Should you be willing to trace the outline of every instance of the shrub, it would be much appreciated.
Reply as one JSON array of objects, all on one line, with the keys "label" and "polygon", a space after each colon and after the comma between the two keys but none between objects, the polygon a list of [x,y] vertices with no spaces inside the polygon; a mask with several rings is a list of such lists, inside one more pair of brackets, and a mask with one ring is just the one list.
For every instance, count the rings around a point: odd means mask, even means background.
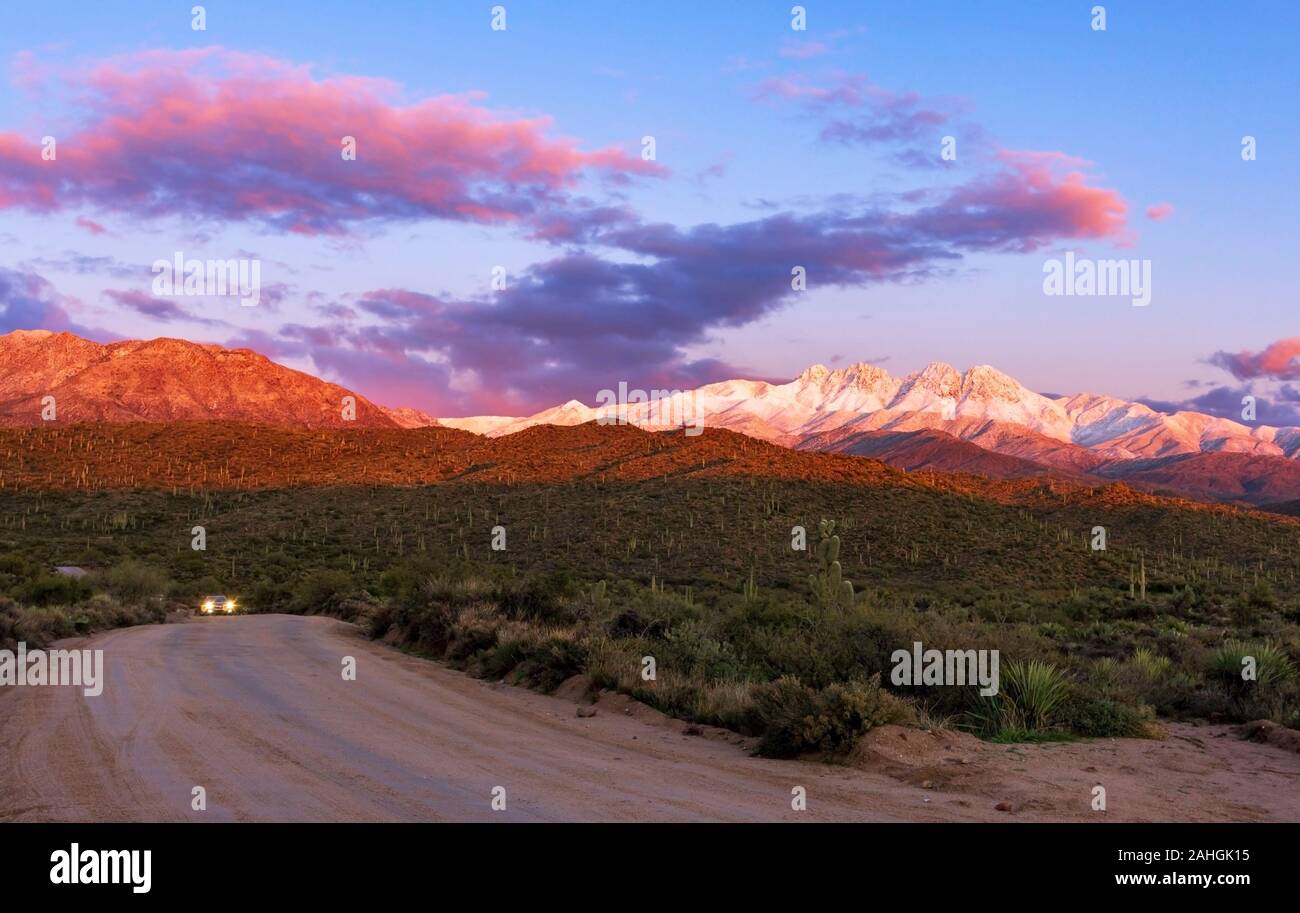
[{"label": "shrub", "polygon": [[1069,693],[1069,685],[1062,672],[1053,665],[1037,660],[1025,662],[1010,661],[1002,668],[999,694],[980,698],[971,714],[976,729],[991,737],[1005,736],[1012,733],[1042,733],[1051,729],[1055,711]]},{"label": "shrub", "polygon": [[583,671],[586,655],[583,646],[571,637],[550,636],[523,652],[522,660],[514,670],[514,678],[519,682],[550,693],[567,679]]},{"label": "shrub", "polygon": [[448,660],[454,662],[463,662],[477,654],[495,647],[498,641],[498,630],[500,622],[491,609],[485,606],[479,610],[461,612],[452,623],[450,632],[451,636],[445,654]]},{"label": "shrub", "polygon": [[1285,651],[1273,641],[1249,643],[1238,640],[1229,640],[1220,645],[1213,657],[1210,671],[1226,685],[1238,687],[1250,684],[1243,679],[1244,659],[1253,658],[1255,669],[1255,684],[1261,687],[1276,687],[1293,677],[1294,669]]},{"label": "shrub", "polygon": [[55,574],[41,574],[15,589],[15,597],[19,602],[37,606],[70,606],[88,598],[92,591],[88,583],[81,579]]},{"label": "shrub", "polygon": [[1106,699],[1092,699],[1079,695],[1074,695],[1062,702],[1056,713],[1055,718],[1058,725],[1077,735],[1087,737],[1145,737],[1152,734],[1153,713],[1150,708],[1143,705],[1136,706]]},{"label": "shrub", "polygon": [[154,597],[165,595],[170,585],[170,581],[166,574],[155,568],[134,560],[127,560],[111,568],[104,576],[105,584],[108,591],[123,603],[130,604],[138,604]]},{"label": "shrub", "polygon": [[355,585],[351,576],[343,571],[335,570],[321,570],[307,575],[300,581],[295,589],[290,605],[292,611],[299,614],[337,614],[344,597],[354,590]]},{"label": "shrub", "polygon": [[522,583],[511,581],[498,587],[495,598],[499,611],[508,618],[519,620],[565,622],[573,620],[573,615],[565,608],[565,600],[573,595],[574,586],[569,574],[561,572],[551,572],[528,579]]},{"label": "shrub", "polygon": [[846,751],[864,734],[876,726],[906,721],[909,716],[907,703],[884,691],[874,682],[853,681],[833,684],[819,691],[809,688],[794,678],[784,677],[754,690],[755,712],[763,727],[759,753],[769,757],[791,757],[814,751],[830,755]]},{"label": "shrub", "polygon": [[289,612],[293,609],[295,590],[288,584],[281,581],[264,579],[257,582],[253,587],[247,598],[240,600],[245,610],[257,613]]}]

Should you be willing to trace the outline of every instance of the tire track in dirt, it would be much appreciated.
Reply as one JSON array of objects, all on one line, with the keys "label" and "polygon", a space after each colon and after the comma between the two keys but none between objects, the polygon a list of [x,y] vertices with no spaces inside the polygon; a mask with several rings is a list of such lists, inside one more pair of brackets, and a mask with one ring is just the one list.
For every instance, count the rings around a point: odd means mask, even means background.
[{"label": "tire track in dirt", "polygon": [[[1041,746],[994,746],[951,734],[887,733],[853,766],[755,758],[735,734],[688,735],[686,726],[615,694],[601,698],[596,717],[577,718],[572,702],[476,679],[367,640],[355,627],[331,619],[264,615],[125,629],[61,645],[105,650],[105,693],[90,699],[74,688],[11,688],[0,694],[0,820],[113,821],[380,821],[701,820],[716,821],[1175,820],[1300,820],[1300,755],[1231,738],[1223,727],[1170,726],[1173,737],[1162,741],[1114,740]],[[1105,820],[1090,812],[1087,799],[1095,782],[1107,783],[1113,801]],[[344,681],[339,672],[343,655],[357,657],[357,681]],[[508,810],[495,813],[489,803],[494,786],[506,787]],[[191,789],[198,784],[207,790],[208,810],[191,810]],[[807,788],[807,811],[791,810],[791,788]],[[1012,799],[1013,814],[996,808],[1000,798]]]}]

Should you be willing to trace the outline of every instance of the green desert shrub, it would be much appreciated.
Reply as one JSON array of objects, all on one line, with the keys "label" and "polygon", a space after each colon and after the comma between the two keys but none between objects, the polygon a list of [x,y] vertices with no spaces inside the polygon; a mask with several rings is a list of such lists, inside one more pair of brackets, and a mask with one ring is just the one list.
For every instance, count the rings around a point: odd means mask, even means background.
[{"label": "green desert shrub", "polygon": [[24,642],[30,647],[44,647],[53,641],[68,637],[89,635],[101,630],[131,625],[160,623],[165,620],[166,610],[160,602],[130,606],[122,604],[107,594],[99,593],[73,607],[51,606],[24,606],[5,598],[0,598],[0,649],[11,649],[19,642]]},{"label": "green desert shrub", "polygon": [[585,667],[586,651],[583,645],[571,636],[563,636],[556,634],[543,639],[522,652],[511,674],[514,681],[549,693],[569,678],[583,671]]},{"label": "green desert shrub", "polygon": [[1154,714],[1150,707],[1123,703],[1113,700],[1092,698],[1082,694],[1073,694],[1061,702],[1055,713],[1056,725],[1074,734],[1085,737],[1149,737],[1153,731]]},{"label": "green desert shrub", "polygon": [[138,604],[152,598],[165,595],[172,584],[169,577],[159,569],[135,560],[127,560],[116,565],[103,574],[103,583],[108,592],[125,604]]},{"label": "green desert shrub", "polygon": [[451,626],[450,637],[445,653],[446,659],[454,663],[463,662],[478,654],[494,648],[497,644],[500,621],[489,610],[479,611],[466,611],[459,614]]},{"label": "green desert shrub", "polygon": [[91,585],[83,579],[56,574],[42,573],[14,589],[14,595],[18,602],[40,607],[59,606],[71,606],[90,597],[92,591]]},{"label": "green desert shrub", "polygon": [[804,753],[817,752],[829,755],[845,752],[865,733],[881,725],[906,722],[910,717],[909,706],[905,701],[881,689],[877,683],[858,680],[834,684],[819,690],[812,689],[793,677],[784,677],[754,690],[755,713],[763,728],[758,753],[770,757],[794,757]]},{"label": "green desert shrub", "polygon": [[1294,673],[1294,667],[1286,653],[1276,642],[1268,641],[1250,643],[1239,640],[1229,640],[1221,644],[1215,652],[1211,661],[1211,674],[1224,684],[1233,687],[1240,687],[1252,684],[1243,679],[1243,671],[1247,666],[1246,660],[1251,657],[1254,661],[1255,677],[1253,684],[1265,688],[1275,687],[1291,679]]},{"label": "green desert shrub", "polygon": [[353,577],[344,571],[327,569],[310,573],[303,577],[296,586],[289,606],[292,612],[300,614],[339,614],[342,602],[356,587]]},{"label": "green desert shrub", "polygon": [[1064,674],[1054,665],[1038,660],[1008,661],[1001,669],[999,694],[989,697],[979,697],[970,715],[975,728],[985,736],[1003,738],[1022,733],[1037,734],[1048,732],[1053,728],[1054,715],[1069,693],[1069,683]]}]

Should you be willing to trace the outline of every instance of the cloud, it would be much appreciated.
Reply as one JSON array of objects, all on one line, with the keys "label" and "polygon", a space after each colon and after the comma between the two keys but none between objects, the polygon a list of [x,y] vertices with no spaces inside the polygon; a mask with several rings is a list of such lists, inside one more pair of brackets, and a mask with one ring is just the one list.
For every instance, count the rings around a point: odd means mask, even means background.
[{"label": "cloud", "polygon": [[100,224],[86,217],[79,217],[75,220],[75,224],[95,236],[101,236],[107,233],[107,229]]},{"label": "cloud", "polygon": [[333,330],[283,329],[285,354],[305,355],[335,372],[336,379],[388,404],[409,404],[443,415],[473,412],[530,412],[574,397],[592,403],[597,392],[625,380],[643,388],[685,388],[755,372],[740,365],[690,355],[719,329],[752,324],[793,302],[792,269],[803,267],[810,287],[859,287],[942,275],[970,252],[1032,250],[1059,240],[1113,231],[1067,178],[1052,179],[1038,172],[1059,162],[1017,159],[1003,178],[951,189],[919,209],[866,208],[831,210],[805,215],[783,213],[731,225],[706,224],[684,229],[668,224],[624,223],[592,236],[611,255],[578,250],[532,266],[495,296],[465,301],[403,288],[374,289],[331,311],[341,320]]},{"label": "cloud", "polygon": [[[13,159],[13,135],[0,135],[0,205],[51,210],[81,204],[146,216],[189,213],[306,234],[340,234],[365,221],[429,218],[519,225],[534,237],[565,243],[563,253],[512,276],[509,288],[489,297],[457,298],[383,285],[330,302],[306,296],[305,307],[332,318],[320,328],[285,322],[275,331],[244,331],[232,340],[276,357],[308,360],[329,377],[391,405],[413,405],[437,414],[532,411],[572,397],[592,402],[599,390],[626,380],[644,388],[686,388],[755,371],[697,353],[723,329],[754,324],[796,300],[791,270],[803,268],[810,288],[858,288],[945,275],[971,253],[1030,252],[1059,241],[1113,237],[1124,231],[1127,206],[1117,192],[1089,184],[1087,163],[1058,152],[999,151],[980,160],[967,181],[863,199],[848,195],[823,199],[812,213],[772,211],[750,221],[688,227],[646,222],[629,206],[582,196],[577,184],[591,173],[618,181],[659,169],[615,150],[583,151],[572,141],[551,139],[546,119],[508,119],[483,109],[475,97],[439,97],[403,104],[392,85],[353,77],[318,80],[306,69],[265,58],[210,50],[150,53],[107,63],[78,78],[87,103],[83,127],[60,142],[57,163]],[[797,98],[818,111],[834,108],[857,142],[911,142],[938,128],[949,114],[912,93],[892,93],[848,76],[826,87],[795,79],[764,83],[769,97]],[[136,292],[107,292],[117,305],[160,322],[195,320],[179,304]],[[340,160],[341,135],[358,137],[358,161]],[[271,304],[298,295],[293,287],[267,287]]]},{"label": "cloud", "polygon": [[[568,195],[588,175],[623,183],[632,176],[664,174],[663,167],[612,147],[585,151],[575,140],[552,137],[550,118],[501,115],[481,105],[482,95],[445,95],[402,101],[399,87],[387,81],[354,76],[316,78],[307,67],[215,47],[183,51],[157,50],[105,61],[71,74],[67,96],[79,126],[59,138],[56,161],[42,161],[39,145],[15,133],[0,133],[0,207],[49,212],[85,205],[141,217],[200,216],[220,222],[253,222],[277,231],[310,235],[341,234],[368,220],[443,220],[527,226],[545,220],[553,211],[577,208]],[[356,161],[342,160],[342,138],[356,138]]]},{"label": "cloud", "polygon": [[810,112],[828,118],[819,135],[823,141],[851,145],[868,145],[911,142],[936,135],[936,131],[950,122],[954,113],[937,101],[926,100],[916,92],[896,92],[873,84],[864,74],[840,74],[828,83],[818,84],[801,75],[777,76],[762,80],[754,96],[760,100],[777,100],[797,102]]},{"label": "cloud", "polygon": [[149,294],[132,290],[110,290],[104,290],[104,295],[118,305],[125,307],[151,319],[164,322],[185,321],[214,326],[225,325],[223,321],[197,316],[180,307],[175,301],[157,298]]},{"label": "cloud", "polygon": [[116,278],[141,278],[150,276],[150,267],[143,265],[136,265],[127,263],[110,256],[97,256],[81,254],[68,249],[60,258],[50,258],[38,257],[24,262],[23,267],[33,267],[40,270],[73,273],[81,275],[104,275]]},{"label": "cloud", "polygon": [[37,274],[0,267],[0,335],[22,329],[45,329],[57,332],[65,331],[100,340],[115,339],[115,335],[99,329],[82,326],[72,320],[67,312],[77,304],[75,300],[61,294],[45,279]]},{"label": "cloud", "polygon": [[1260,424],[1281,427],[1291,427],[1300,426],[1300,390],[1285,384],[1272,394],[1261,394],[1248,385],[1234,387],[1225,385],[1215,387],[1198,396],[1180,401],[1169,401],[1139,398],[1138,401],[1157,411],[1169,414],[1181,411],[1191,411],[1242,422],[1243,397],[1254,396],[1256,400],[1256,421]]},{"label": "cloud", "polygon": [[779,52],[780,56],[784,58],[801,60],[814,58],[831,53],[832,49],[829,45],[823,42],[814,40],[799,40],[787,39],[783,44]]},{"label": "cloud", "polygon": [[1116,190],[1090,186],[1082,168],[1086,163],[1059,152],[1002,150],[995,156],[1002,167],[948,192],[940,203],[923,211],[913,220],[919,229],[970,250],[996,250],[1030,252],[1058,239],[1120,239],[1126,228],[1127,203]]},{"label": "cloud", "polygon": [[1215,352],[1208,361],[1228,371],[1239,380],[1253,379],[1300,380],[1300,337],[1291,337],[1275,341],[1261,351],[1253,353],[1248,351],[1233,353],[1223,351]]},{"label": "cloud", "polygon": [[1161,202],[1147,207],[1146,212],[1146,216],[1152,220],[1162,220],[1170,216],[1176,211],[1172,204],[1165,202]]},{"label": "cloud", "polygon": [[1264,425],[1300,427],[1300,387],[1288,381],[1300,380],[1300,336],[1277,340],[1259,352],[1244,351],[1236,353],[1218,351],[1205,360],[1231,373],[1241,384],[1212,386],[1203,382],[1190,380],[1184,383],[1190,389],[1205,389],[1198,396],[1179,401],[1140,399],[1149,406],[1161,412],[1194,411],[1240,421],[1244,396],[1255,397],[1257,421]]}]

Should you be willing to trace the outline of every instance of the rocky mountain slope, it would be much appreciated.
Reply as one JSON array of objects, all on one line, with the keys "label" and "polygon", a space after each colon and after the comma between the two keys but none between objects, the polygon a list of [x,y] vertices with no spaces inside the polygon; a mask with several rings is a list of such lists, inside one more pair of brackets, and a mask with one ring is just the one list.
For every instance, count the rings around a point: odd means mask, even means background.
[{"label": "rocky mountain slope", "polygon": [[[515,435],[538,426],[574,426],[592,422],[626,423],[648,430],[693,428],[724,429],[792,449],[870,456],[904,469],[976,473],[996,479],[1059,478],[1095,485],[1119,479],[1150,491],[1266,506],[1300,499],[1300,429],[1246,424],[1193,412],[1159,413],[1139,403],[1091,393],[1046,397],[986,364],[961,372],[941,362],[900,378],[865,362],[834,370],[816,364],[786,384],[737,379],[671,393],[623,406],[590,406],[574,399],[529,416],[434,417],[413,408],[385,408],[352,391],[280,365],[252,351],[166,339],[98,344],[67,333],[19,331],[0,337],[0,426],[41,426],[45,397],[54,396],[59,423],[219,420],[303,428],[402,428],[443,427],[495,439]],[[344,399],[355,397],[355,420],[344,419]]]},{"label": "rocky mountain slope", "polygon": [[[65,332],[17,331],[0,337],[0,426],[42,425],[49,397],[53,397],[56,422],[168,422],[186,420],[228,420],[307,427],[393,427],[426,424],[433,421],[419,412],[399,410],[394,414],[352,391],[278,364],[248,349],[231,349],[168,338],[98,344]],[[355,397],[355,420],[344,420],[345,400],[347,396]]]}]

